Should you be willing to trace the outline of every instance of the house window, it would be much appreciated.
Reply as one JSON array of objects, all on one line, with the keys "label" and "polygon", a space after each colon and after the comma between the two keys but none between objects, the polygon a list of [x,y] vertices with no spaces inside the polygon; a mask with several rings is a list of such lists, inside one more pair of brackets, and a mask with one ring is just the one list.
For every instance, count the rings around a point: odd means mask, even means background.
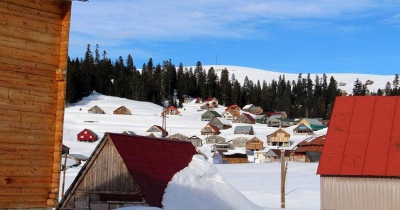
[{"label": "house window", "polygon": [[84,134],[87,134],[87,131],[84,131]]},{"label": "house window", "polygon": [[91,134],[90,137],[91,138],[92,138]]},{"label": "house window", "polygon": [[84,136],[80,136],[80,138],[84,138]]}]

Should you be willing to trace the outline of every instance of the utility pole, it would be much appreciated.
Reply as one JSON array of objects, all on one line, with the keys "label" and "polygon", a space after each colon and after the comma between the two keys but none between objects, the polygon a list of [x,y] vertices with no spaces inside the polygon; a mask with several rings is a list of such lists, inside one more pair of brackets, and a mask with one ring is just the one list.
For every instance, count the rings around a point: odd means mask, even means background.
[{"label": "utility pole", "polygon": [[285,165],[285,150],[283,149],[281,149],[281,208],[285,208],[285,183],[286,179],[287,163],[287,161]]}]

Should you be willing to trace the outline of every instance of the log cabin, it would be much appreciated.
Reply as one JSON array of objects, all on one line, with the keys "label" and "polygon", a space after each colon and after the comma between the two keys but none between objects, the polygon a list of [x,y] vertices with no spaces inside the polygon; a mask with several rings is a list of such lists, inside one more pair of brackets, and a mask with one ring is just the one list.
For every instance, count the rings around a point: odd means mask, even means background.
[{"label": "log cabin", "polygon": [[51,0],[0,0],[0,126],[0,209],[11,209],[52,208],[58,205],[61,162],[63,125],[65,102],[66,74],[71,11],[71,1]]}]

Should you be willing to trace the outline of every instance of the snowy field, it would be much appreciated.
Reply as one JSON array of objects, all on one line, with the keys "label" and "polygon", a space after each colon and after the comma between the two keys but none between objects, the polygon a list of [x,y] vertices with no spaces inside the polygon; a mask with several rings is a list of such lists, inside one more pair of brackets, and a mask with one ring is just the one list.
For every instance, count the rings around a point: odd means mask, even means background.
[{"label": "snowy field", "polygon": [[[89,157],[99,141],[92,143],[76,141],[77,134],[85,128],[92,129],[101,139],[106,131],[120,133],[127,130],[133,131],[139,135],[146,135],[146,130],[154,125],[162,125],[162,119],[159,114],[163,111],[161,106],[146,102],[141,102],[93,93],[92,95],[75,104],[68,106],[65,111],[64,136],[63,143],[70,148],[70,154],[82,154]],[[263,209],[271,209],[280,208],[280,163],[267,163],[259,164],[255,163],[223,165],[211,165],[212,159],[210,158],[207,163],[208,170],[214,172],[207,175],[209,178],[206,183],[190,183],[192,191],[183,193],[183,195],[191,194],[193,190],[205,185],[208,192],[201,203],[204,204],[193,209],[206,209],[212,206],[221,209],[230,209],[222,205],[220,200],[211,203],[207,196],[212,196],[223,189],[232,193],[219,193],[226,196],[220,198],[231,204],[232,209],[244,209],[232,201],[241,201],[240,203],[248,203],[248,208],[255,209],[259,206]],[[289,162],[288,167],[286,194],[286,207],[290,209],[319,209],[319,177],[316,173],[317,163],[301,163]],[[195,135],[204,139],[200,131],[208,122],[199,120],[203,111],[198,111],[200,104],[188,104],[181,108],[181,116],[167,116],[167,131],[171,134],[179,133],[189,136]],[[253,125],[257,137],[266,143],[266,136],[278,129],[259,124]],[[66,172],[65,192],[82,166],[69,168]],[[232,129],[224,130],[219,134],[228,140],[245,135],[233,134],[235,126],[244,124],[233,123]],[[133,115],[112,115],[113,111],[123,105],[130,109]],[[96,105],[101,107],[107,114],[89,114],[87,110]],[[176,203],[175,196],[170,201],[166,200],[163,204],[165,209],[176,209],[176,206],[166,207],[172,203]],[[200,149],[209,157],[213,156],[209,145],[204,145]],[[308,136],[292,136],[291,141],[293,146]],[[179,203],[184,210],[184,203],[193,203],[189,197]],[[220,113],[224,112],[225,106],[215,109]],[[292,128],[284,128],[287,132],[292,133]],[[322,129],[317,134],[326,133],[326,129]],[[75,161],[68,161],[68,165],[72,165]],[[200,195],[195,195],[196,203]],[[192,172],[192,176],[198,176],[198,174]],[[201,173],[208,173],[206,170]],[[179,190],[175,190],[174,195]]]}]

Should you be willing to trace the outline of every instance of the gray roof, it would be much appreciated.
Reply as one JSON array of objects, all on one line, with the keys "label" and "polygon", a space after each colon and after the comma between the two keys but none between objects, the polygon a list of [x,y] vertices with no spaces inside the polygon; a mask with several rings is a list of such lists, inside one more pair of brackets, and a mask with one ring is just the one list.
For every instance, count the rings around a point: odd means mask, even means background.
[{"label": "gray roof", "polygon": [[234,132],[242,132],[245,131],[243,132],[251,131],[253,128],[253,126],[236,126]]},{"label": "gray roof", "polygon": [[253,118],[256,119],[263,119],[261,118],[266,117],[266,115],[257,115]]}]

